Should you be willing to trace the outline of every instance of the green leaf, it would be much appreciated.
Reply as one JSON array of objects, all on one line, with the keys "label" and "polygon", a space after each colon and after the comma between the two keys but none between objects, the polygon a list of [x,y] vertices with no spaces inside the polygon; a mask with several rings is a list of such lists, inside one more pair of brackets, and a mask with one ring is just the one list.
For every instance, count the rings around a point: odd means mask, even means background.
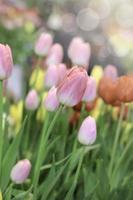
[{"label": "green leaf", "polygon": [[43,185],[43,191],[44,191],[42,196],[42,200],[46,199],[44,200],[46,200],[48,196],[54,187],[57,182],[61,176],[67,164],[67,162],[64,166],[59,169],[56,173],[57,174],[53,176],[53,169],[54,171],[53,167],[56,168],[54,166],[52,167],[49,174],[47,179]]},{"label": "green leaf", "polygon": [[10,173],[13,166],[15,162],[19,151],[19,147],[21,140],[22,133],[23,133],[27,118],[26,116],[22,125],[21,129],[9,147],[5,155],[2,165],[2,175],[1,186],[2,192],[6,188],[9,182],[10,178]]}]

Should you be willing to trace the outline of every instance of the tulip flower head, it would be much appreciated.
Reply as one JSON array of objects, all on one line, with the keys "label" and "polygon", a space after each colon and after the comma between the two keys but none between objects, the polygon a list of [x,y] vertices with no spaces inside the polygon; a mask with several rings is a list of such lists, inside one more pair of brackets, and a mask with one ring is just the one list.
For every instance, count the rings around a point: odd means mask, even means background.
[{"label": "tulip flower head", "polygon": [[60,44],[56,43],[57,44],[54,44],[51,48],[47,58],[46,61],[47,66],[54,64],[57,65],[62,62],[64,52],[63,54],[63,48]]},{"label": "tulip flower head", "polygon": [[63,81],[61,82],[57,88],[57,96],[60,102],[60,103],[64,104],[68,106],[74,106],[78,104],[81,101],[85,91],[87,84],[88,77],[87,73],[85,69],[80,67],[74,67],[70,70],[69,70]]},{"label": "tulip flower head", "polygon": [[52,112],[58,109],[59,105],[59,100],[58,100],[56,92],[58,90],[54,87],[52,87],[49,91],[45,99],[44,104],[44,105],[47,110]]},{"label": "tulip flower head", "polygon": [[6,92],[7,96],[11,97],[14,101],[17,101],[21,99],[23,94],[23,72],[21,67],[19,66],[14,66],[13,69],[12,73],[8,80],[7,81],[6,88]]},{"label": "tulip flower head", "polygon": [[89,43],[86,43],[81,40],[83,39],[77,38],[72,41],[68,50],[68,55],[71,60],[73,64],[81,66],[85,66],[85,67],[89,65],[90,54],[91,52]]},{"label": "tulip flower head", "polygon": [[89,78],[88,76],[87,86],[84,94],[82,100],[88,102],[89,102],[93,101],[96,97],[96,82],[94,78],[90,76]]},{"label": "tulip flower head", "polygon": [[11,179],[14,183],[19,184],[24,183],[27,178],[29,175],[31,168],[31,164],[29,160],[28,159],[24,159],[24,160],[17,161],[19,162],[12,168],[10,176],[11,176]]},{"label": "tulip flower head", "polygon": [[96,124],[95,119],[89,116],[88,118],[87,116],[86,120],[85,118],[81,125],[80,129],[78,133],[78,140],[81,144],[86,145],[90,145],[94,143],[96,139],[97,132],[96,128]]},{"label": "tulip flower head", "polygon": [[48,33],[42,33],[38,39],[35,46],[35,53],[40,56],[44,56],[48,55],[48,54],[53,42],[53,40],[52,36]]},{"label": "tulip flower head", "polygon": [[33,110],[37,109],[37,108],[39,104],[39,98],[37,93],[36,90],[32,89],[33,90],[30,90],[26,98],[25,102],[25,106],[27,110]]},{"label": "tulip flower head", "polygon": [[7,45],[0,44],[0,80],[3,80],[9,78],[12,72],[13,65],[12,54],[10,47]]},{"label": "tulip flower head", "polygon": [[65,64],[61,63],[57,66],[58,74],[58,84],[62,82],[65,77],[67,73],[67,68]]},{"label": "tulip flower head", "polygon": [[115,66],[111,65],[107,65],[105,69],[104,70],[104,77],[111,78],[113,80],[115,80],[118,76],[117,68]]},{"label": "tulip flower head", "polygon": [[58,75],[57,66],[55,65],[50,65],[47,70],[45,77],[45,86],[46,88],[50,88],[57,85],[58,81]]}]

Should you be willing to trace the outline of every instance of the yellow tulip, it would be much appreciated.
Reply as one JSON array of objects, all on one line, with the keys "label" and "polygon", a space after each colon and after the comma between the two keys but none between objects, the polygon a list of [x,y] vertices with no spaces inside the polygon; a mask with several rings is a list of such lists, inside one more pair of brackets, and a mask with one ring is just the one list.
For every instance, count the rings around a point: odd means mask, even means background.
[{"label": "yellow tulip", "polygon": [[9,113],[10,118],[12,119],[13,125],[15,127],[16,131],[16,133],[19,129],[20,128],[23,114],[23,101],[20,101],[16,104],[14,104],[10,106]]},{"label": "yellow tulip", "polygon": [[91,75],[91,76],[95,78],[97,85],[98,87],[99,82],[103,75],[103,71],[102,66],[98,65],[95,65],[92,70]]},{"label": "yellow tulip", "polygon": [[44,80],[45,74],[44,70],[40,69],[41,68],[36,68],[32,73],[30,79],[30,84],[31,88],[32,86],[39,92],[43,90],[44,86]]}]

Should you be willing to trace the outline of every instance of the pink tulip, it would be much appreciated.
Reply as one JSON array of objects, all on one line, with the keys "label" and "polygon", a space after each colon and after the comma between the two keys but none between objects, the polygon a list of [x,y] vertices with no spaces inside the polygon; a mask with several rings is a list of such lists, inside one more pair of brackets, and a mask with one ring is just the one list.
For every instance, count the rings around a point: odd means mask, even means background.
[{"label": "pink tulip", "polygon": [[88,76],[86,70],[84,68],[74,67],[67,73],[67,74],[64,79],[59,85],[57,88],[57,94],[58,98],[61,103],[66,105],[69,106],[73,106],[77,104],[81,101],[85,91],[87,84]]},{"label": "pink tulip", "polygon": [[20,66],[14,66],[13,69],[11,76],[10,75],[9,79],[6,80],[6,83],[5,88],[7,96],[11,97],[14,101],[17,101],[21,99],[23,94],[23,74],[22,67]]},{"label": "pink tulip", "polygon": [[49,65],[54,64],[56,65],[62,62],[63,56],[63,49],[61,45],[57,43],[55,44],[51,47],[50,51],[46,60],[46,63],[49,67]]},{"label": "pink tulip", "polygon": [[96,124],[95,119],[91,117],[86,117],[88,118],[85,118],[81,125],[80,129],[78,133],[78,140],[81,144],[85,145],[89,145],[94,143],[96,139],[97,132],[96,128]]},{"label": "pink tulip", "polygon": [[85,43],[79,38],[78,38],[74,40],[73,41],[70,46],[68,50],[68,55],[74,65],[75,64],[81,66],[87,67],[89,65],[90,53],[90,47],[89,43]]},{"label": "pink tulip", "polygon": [[9,78],[12,72],[13,65],[12,54],[10,47],[7,45],[0,44],[0,80],[3,80]]},{"label": "pink tulip", "polygon": [[58,90],[54,87],[52,87],[49,91],[45,99],[44,104],[44,105],[47,110],[52,112],[58,109],[59,105],[59,100],[58,100],[56,92]]},{"label": "pink tulip", "polygon": [[58,83],[58,73],[57,66],[55,65],[50,65],[47,70],[45,77],[45,86],[46,88],[50,88],[57,85]]},{"label": "pink tulip", "polygon": [[107,65],[105,69],[104,70],[104,76],[112,79],[113,80],[115,80],[118,76],[118,72],[116,67],[112,65]]},{"label": "pink tulip", "polygon": [[74,52],[76,47],[84,42],[82,38],[78,37],[74,37],[70,43],[68,49],[68,56],[71,60],[71,54],[72,56]]},{"label": "pink tulip", "polygon": [[62,63],[57,66],[58,74],[58,84],[62,82],[65,77],[67,73],[67,68],[65,64]]},{"label": "pink tulip", "polygon": [[39,104],[39,98],[37,92],[33,89],[31,90],[30,90],[26,98],[25,102],[25,106],[27,110],[33,110],[37,109],[37,108]]},{"label": "pink tulip", "polygon": [[19,184],[24,183],[27,178],[29,175],[31,168],[31,164],[29,160],[28,159],[24,159],[24,160],[17,161],[19,162],[12,168],[11,173],[11,179],[14,183]]},{"label": "pink tulip", "polygon": [[84,94],[82,100],[86,102],[90,102],[94,100],[96,97],[96,82],[94,78],[90,76],[89,78],[88,76],[87,86]]},{"label": "pink tulip", "polygon": [[42,33],[38,39],[35,45],[35,53],[40,56],[46,56],[48,54],[53,42],[53,40],[52,36],[48,33]]},{"label": "pink tulip", "polygon": [[63,80],[66,75],[67,71],[66,65],[62,63],[58,65],[50,65],[47,70],[46,72],[45,79],[45,86],[46,88],[50,88],[54,86],[56,86]]}]

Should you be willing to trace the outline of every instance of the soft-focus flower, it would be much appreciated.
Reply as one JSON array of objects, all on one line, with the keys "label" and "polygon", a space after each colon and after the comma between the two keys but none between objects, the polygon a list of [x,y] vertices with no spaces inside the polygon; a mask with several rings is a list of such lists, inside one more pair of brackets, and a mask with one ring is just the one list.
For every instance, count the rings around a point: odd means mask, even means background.
[{"label": "soft-focus flower", "polygon": [[88,76],[87,86],[84,94],[82,100],[88,102],[93,101],[96,97],[96,82],[94,78],[90,76],[89,78]]},{"label": "soft-focus flower", "polygon": [[27,178],[29,175],[31,168],[31,164],[29,160],[28,159],[24,159],[24,160],[17,161],[19,162],[12,168],[11,173],[11,179],[14,183],[19,184],[24,183]]},{"label": "soft-focus flower", "polygon": [[89,43],[84,43],[82,39],[80,38],[74,38],[71,42],[69,47],[68,50],[68,55],[74,65],[75,64],[81,66],[85,66],[85,67],[89,65],[90,54],[91,52]]},{"label": "soft-focus flower", "polygon": [[96,123],[95,119],[89,116],[90,117],[85,118],[81,125],[80,129],[78,133],[78,140],[81,144],[85,145],[89,145],[94,143],[96,139],[97,132],[96,127]]},{"label": "soft-focus flower", "polygon": [[58,65],[50,65],[47,70],[46,72],[45,79],[45,86],[46,88],[50,88],[54,86],[56,86],[63,80],[66,75],[67,71],[66,65],[62,63]]},{"label": "soft-focus flower", "polygon": [[38,92],[43,90],[44,86],[44,82],[45,74],[44,70],[40,69],[41,68],[36,68],[32,73],[30,79],[30,86],[33,86],[35,90],[39,91]]},{"label": "soft-focus flower", "polygon": [[62,62],[64,53],[63,52],[63,47],[59,44],[58,43],[54,44],[51,48],[50,51],[46,60],[46,63],[48,66],[54,64],[56,65]]},{"label": "soft-focus flower", "polygon": [[11,75],[6,82],[6,95],[10,97],[15,101],[17,101],[21,99],[23,94],[23,72],[21,67],[19,66],[15,66],[14,65],[13,70]]},{"label": "soft-focus flower", "polygon": [[46,72],[45,79],[45,86],[46,88],[50,88],[57,85],[58,81],[58,73],[57,66],[55,65],[50,65],[47,70]]},{"label": "soft-focus flower", "polygon": [[58,74],[58,84],[62,82],[62,81],[65,77],[67,72],[67,68],[65,64],[62,63],[57,66]]},{"label": "soft-focus flower", "polygon": [[104,76],[108,78],[112,78],[110,79],[115,80],[118,76],[118,72],[116,67],[112,65],[107,65],[104,70]]},{"label": "soft-focus flower", "polygon": [[98,87],[99,82],[103,76],[103,71],[102,66],[98,65],[95,65],[92,70],[91,75],[91,76],[95,78],[97,85]]},{"label": "soft-focus flower", "polygon": [[36,90],[32,89],[33,90],[30,90],[26,97],[25,102],[25,106],[27,110],[33,110],[37,109],[37,108],[39,104],[39,98],[37,93]]},{"label": "soft-focus flower", "polygon": [[52,87],[49,91],[45,99],[44,104],[44,105],[47,110],[52,112],[58,109],[59,105],[59,101],[57,97],[57,93],[56,95],[57,89],[54,87]]},{"label": "soft-focus flower", "polygon": [[84,94],[87,84],[88,76],[86,70],[84,68],[74,67],[67,73],[67,74],[64,79],[59,85],[57,88],[57,95],[59,99],[59,101],[63,104],[67,105],[68,106],[74,106],[80,102]]},{"label": "soft-focus flower", "polygon": [[119,101],[127,103],[128,102],[133,102],[133,75],[127,75],[119,77],[119,79],[117,81],[117,97]]},{"label": "soft-focus flower", "polygon": [[76,46],[82,44],[84,42],[82,38],[78,37],[74,37],[71,41],[68,48],[68,57],[71,58],[71,55],[73,54],[73,50],[74,51]]},{"label": "soft-focus flower", "polygon": [[52,36],[48,33],[42,33],[38,39],[35,46],[35,53],[40,56],[46,56],[48,54],[53,42],[53,40]]},{"label": "soft-focus flower", "polygon": [[117,94],[117,80],[112,80],[111,78],[103,77],[100,81],[98,89],[98,93],[103,99],[107,104],[112,104],[110,105],[118,106],[120,105],[120,101],[118,101]]},{"label": "soft-focus flower", "polygon": [[23,101],[20,101],[16,104],[14,104],[10,106],[9,111],[9,120],[10,118],[9,122],[11,125],[15,127],[15,131],[18,132],[21,126],[22,119],[23,113]]},{"label": "soft-focus flower", "polygon": [[12,72],[13,65],[12,54],[10,47],[7,45],[0,44],[0,80],[3,80],[9,78]]}]

